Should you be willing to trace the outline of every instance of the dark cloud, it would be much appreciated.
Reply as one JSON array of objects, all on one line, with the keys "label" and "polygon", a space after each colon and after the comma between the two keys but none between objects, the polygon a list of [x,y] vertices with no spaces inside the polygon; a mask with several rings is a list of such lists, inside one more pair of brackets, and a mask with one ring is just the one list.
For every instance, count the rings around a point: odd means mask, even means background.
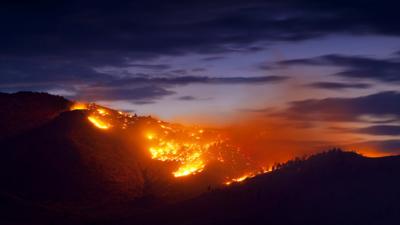
[{"label": "dark cloud", "polygon": [[170,72],[177,74],[183,75],[187,74],[187,70],[183,69],[179,69],[177,70],[173,70]]},{"label": "dark cloud", "polygon": [[139,105],[143,105],[152,104],[156,103],[156,101],[150,100],[133,100],[132,102],[135,104]]},{"label": "dark cloud", "polygon": [[366,134],[377,135],[400,135],[400,126],[392,125],[378,125],[374,126],[371,126],[354,130],[354,132],[362,133]]},{"label": "dark cloud", "polygon": [[261,64],[256,67],[261,70],[270,70],[277,69],[277,67],[273,65],[268,65],[264,63]]},{"label": "dark cloud", "polygon": [[173,70],[171,74],[165,72],[167,78],[152,78],[148,73],[140,73],[109,71],[99,71],[94,66],[115,65],[120,68],[129,68],[134,67],[153,70],[165,70],[172,67],[167,64],[133,64],[126,61],[121,61],[117,60],[110,55],[110,61],[101,61],[105,59],[101,59],[94,55],[86,57],[73,57],[70,59],[63,57],[56,56],[52,57],[36,57],[30,56],[25,58],[13,57],[0,57],[0,91],[11,92],[24,90],[29,91],[49,91],[54,89],[76,93],[76,98],[84,98],[87,100],[104,100],[108,98],[116,100],[123,100],[130,98],[133,100],[159,98],[163,96],[173,94],[167,89],[173,85],[183,85],[191,83],[227,84],[244,83],[250,84],[263,83],[276,83],[284,80],[287,78],[277,76],[265,77],[230,77],[224,78],[184,76],[176,77],[176,74],[183,75],[188,72],[185,70]]},{"label": "dark cloud", "polygon": [[165,96],[175,94],[175,92],[165,89],[161,87],[157,86],[148,85],[148,86],[137,87],[133,88],[118,88],[120,89],[112,88],[87,88],[79,92],[77,98],[86,100],[91,101],[100,101],[121,100],[127,100],[141,104],[148,104],[153,102],[153,100],[158,99]]},{"label": "dark cloud", "polygon": [[194,68],[190,71],[195,72],[203,72],[207,70],[204,68]]},{"label": "dark cloud", "polygon": [[[164,96],[176,93],[167,89],[179,85],[196,84],[194,83],[215,85],[232,84],[265,84],[282,82],[288,79],[287,77],[277,76],[245,77],[207,77],[185,76],[181,76],[179,77],[172,77],[154,78],[144,77],[126,78],[118,79],[116,78],[111,81],[101,82],[87,87],[81,90],[77,90],[77,97],[80,98],[91,101],[96,100],[144,100],[149,101],[147,100],[158,99]],[[180,100],[205,100],[190,96],[184,96],[177,98]]]},{"label": "dark cloud", "polygon": [[208,53],[228,51],[247,50],[252,51],[259,50],[260,46],[248,45],[264,41],[299,41],[337,32],[355,34],[374,34],[399,35],[399,15],[392,1],[367,2],[349,1],[290,0],[276,1],[253,0],[245,1],[201,1],[197,2],[165,1],[131,1],[125,0],[116,2],[104,1],[84,1],[71,0],[67,1],[43,1],[33,4],[27,2],[3,3],[0,8],[0,16],[3,34],[0,38],[0,48],[4,54],[28,55],[33,53],[44,55],[85,54],[97,53],[105,56],[110,53],[134,57],[135,55],[148,56],[157,56],[161,54],[175,55],[190,52]]},{"label": "dark cloud", "polygon": [[348,56],[333,54],[329,54],[331,55],[326,55],[312,58],[308,58],[289,60],[279,62],[279,64],[292,66],[293,65],[300,65],[323,66],[337,66],[345,69],[344,70],[335,74],[340,76],[352,78],[365,78],[377,80],[387,82],[400,82],[400,57],[396,57],[384,59],[378,59],[360,56]]},{"label": "dark cloud", "polygon": [[167,64],[129,64],[129,67],[134,67],[146,69],[155,70],[165,70],[171,68],[171,66]]},{"label": "dark cloud", "polygon": [[121,79],[116,79],[110,82],[98,84],[101,86],[115,86],[119,87],[124,86],[145,84],[164,85],[182,85],[198,83],[207,84],[216,84],[214,85],[223,84],[258,84],[277,83],[285,81],[290,78],[283,76],[269,76],[247,77],[217,77],[195,76],[181,76],[177,77],[144,77],[140,77]]},{"label": "dark cloud", "polygon": [[335,98],[313,99],[291,102],[286,111],[279,114],[293,119],[314,121],[312,120],[340,121],[362,121],[364,116],[371,116],[379,118],[390,116],[396,120],[400,120],[400,92],[389,91],[387,92],[382,92],[370,95],[352,98]]},{"label": "dark cloud", "polygon": [[[229,0],[213,1],[207,0],[195,2],[191,1],[113,1],[80,1],[74,0],[62,1],[12,1],[2,2],[0,6],[0,22],[2,34],[0,38],[0,85],[14,85],[15,90],[22,86],[36,88],[57,85],[74,89],[76,85],[100,83],[121,83],[128,80],[115,80],[115,74],[100,73],[94,69],[107,66],[122,68],[136,67],[143,69],[159,70],[174,69],[169,65],[136,63],[166,55],[174,56],[192,53],[205,54],[214,58],[225,52],[252,52],[261,50],[264,46],[277,41],[300,41],[335,33],[394,35],[400,35],[400,15],[392,1],[357,1],[283,0],[277,1],[251,0],[247,1]],[[378,76],[368,72],[386,69],[376,79],[387,81],[398,81],[398,64],[391,62],[384,63],[372,61],[355,66],[348,66],[348,70],[338,75],[355,77]],[[197,78],[190,77],[165,79],[149,79],[150,83],[176,84],[195,83],[224,84],[277,82],[283,78],[270,76],[257,78],[211,78],[207,77]],[[135,98],[132,93],[124,89],[117,90],[113,94],[121,97],[125,95]],[[158,94],[144,91],[153,97]],[[126,72],[121,74],[126,77],[132,75]]]},{"label": "dark cloud", "polygon": [[181,96],[175,99],[178,99],[176,100],[189,101],[200,101],[209,100],[213,98],[200,98],[193,96],[187,95],[185,96]]},{"label": "dark cloud", "polygon": [[223,56],[212,56],[210,57],[206,57],[201,60],[206,61],[214,61],[226,58]]},{"label": "dark cloud", "polygon": [[193,96],[183,96],[179,97],[176,99],[181,100],[188,101],[197,100],[197,98]]},{"label": "dark cloud", "polygon": [[[167,77],[143,77],[123,78],[115,78],[96,83],[82,89],[76,90],[78,98],[92,101],[93,100],[129,100],[127,99],[136,100],[149,100],[158,99],[164,96],[170,95],[175,93],[174,91],[170,91],[169,89],[180,85],[196,84],[208,84],[212,85],[233,84],[247,84],[251,85],[258,84],[269,84],[282,82],[288,79],[287,77],[275,76],[249,77],[226,77],[222,78],[218,77],[205,77],[189,76]],[[180,99],[183,100],[190,100],[188,99]]]},{"label": "dark cloud", "polygon": [[106,74],[102,74],[95,71],[87,61],[92,59],[88,59],[84,62],[78,59],[70,60],[66,60],[63,58],[54,57],[56,58],[28,58],[24,59],[8,58],[4,58],[0,59],[0,84],[3,85],[7,84],[30,83],[41,83],[45,82],[49,83],[60,82],[64,82],[79,83],[91,81],[106,80],[112,76]]},{"label": "dark cloud", "polygon": [[276,109],[270,107],[268,108],[241,108],[237,109],[238,112],[247,113],[253,113],[270,114],[274,114],[276,113]]},{"label": "dark cloud", "polygon": [[353,89],[366,89],[370,87],[371,87],[371,85],[366,83],[353,83],[355,82],[350,83],[332,82],[315,82],[308,85],[307,86],[315,88],[324,89],[334,90]]},{"label": "dark cloud", "polygon": [[[222,78],[218,77],[203,77],[189,76],[167,77],[153,77],[146,76],[127,78],[109,78],[83,87],[73,88],[69,91],[76,93],[75,98],[90,101],[115,100],[129,100],[137,104],[148,104],[152,103],[156,100],[169,95],[175,94],[175,92],[170,90],[171,88],[182,85],[195,84],[194,83],[215,85],[230,84],[247,84],[251,85],[256,84],[262,84],[277,83],[285,81],[288,77],[273,76],[251,77],[226,77]],[[194,97],[188,96],[184,96],[178,100],[195,100]],[[206,100],[204,99],[196,99],[197,100]]]},{"label": "dark cloud", "polygon": [[345,147],[346,149],[353,150],[364,149],[362,148],[370,149],[372,148],[383,153],[396,154],[400,154],[400,140],[396,139],[392,139],[394,140],[373,141],[371,141],[356,143],[346,146]]}]

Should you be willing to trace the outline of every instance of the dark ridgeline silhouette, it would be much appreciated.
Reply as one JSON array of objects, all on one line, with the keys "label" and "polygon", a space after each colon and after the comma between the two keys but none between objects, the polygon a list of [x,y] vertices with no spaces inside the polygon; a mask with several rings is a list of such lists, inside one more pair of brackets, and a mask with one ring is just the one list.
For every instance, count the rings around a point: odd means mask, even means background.
[{"label": "dark ridgeline silhouette", "polygon": [[[128,143],[122,133],[104,132],[95,128],[88,122],[85,111],[68,111],[71,103],[63,98],[46,94],[27,93],[1,94],[0,124],[8,127],[0,127],[1,154],[0,161],[0,224],[7,224],[200,224],[308,224],[334,225],[339,224],[398,224],[400,217],[400,157],[366,158],[355,153],[335,150],[277,165],[274,171],[227,187],[217,187],[206,185],[202,189],[204,193],[194,198],[181,197],[182,189],[171,189],[169,181],[162,179],[169,176],[163,173],[163,167],[153,160],[147,160],[140,152],[140,146],[136,147],[138,140],[132,139]],[[164,201],[163,197],[171,193],[176,198],[174,202]]]},{"label": "dark ridgeline silhouette", "polygon": [[120,197],[136,197],[136,192],[141,192],[142,176],[136,172],[140,171],[136,156],[126,148],[117,136],[111,136],[98,131],[88,122],[84,111],[72,111],[62,113],[52,121],[38,128],[7,140],[3,142],[5,160],[0,159],[0,173],[7,181],[3,185],[7,190],[15,192],[24,197],[34,201],[79,203],[86,202],[102,202],[121,193],[127,194]]},{"label": "dark ridgeline silhouette", "polygon": [[[26,93],[4,94],[2,101],[7,108],[2,110],[2,117],[0,117],[0,124],[7,124],[7,131],[11,131],[12,135],[6,133],[0,137],[1,142],[0,173],[0,220],[18,221],[24,218],[40,218],[46,220],[54,215],[63,218],[64,214],[85,217],[81,214],[89,214],[93,211],[102,211],[105,204],[111,204],[128,205],[132,208],[145,206],[154,201],[148,191],[155,182],[163,183],[153,177],[153,172],[145,166],[148,160],[138,151],[135,138],[128,139],[119,133],[103,132],[94,127],[88,120],[85,110],[69,110],[72,103],[63,98],[46,94]],[[154,192],[160,192],[165,191],[154,187]],[[19,122],[29,120],[25,123]]]},{"label": "dark ridgeline silhouette", "polygon": [[400,182],[397,178],[400,173],[400,157],[396,156],[380,158],[367,158],[352,152],[343,152],[339,150],[333,150],[328,152],[318,154],[305,159],[296,159],[280,165],[271,173],[261,175],[238,184],[204,194],[196,198],[141,215],[135,215],[127,219],[114,222],[116,224],[236,224],[276,224],[280,225],[301,224],[307,225],[312,224],[330,225],[345,224],[398,224],[400,217]]},{"label": "dark ridgeline silhouette", "polygon": [[54,118],[62,112],[68,110],[72,103],[62,97],[52,95],[45,93],[19,92],[14,94],[0,93],[0,140],[42,125]]}]

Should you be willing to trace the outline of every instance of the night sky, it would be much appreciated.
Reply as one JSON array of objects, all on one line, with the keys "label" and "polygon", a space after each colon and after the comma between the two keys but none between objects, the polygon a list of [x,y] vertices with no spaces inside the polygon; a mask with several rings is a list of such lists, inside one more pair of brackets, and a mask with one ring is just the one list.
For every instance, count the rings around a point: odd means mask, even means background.
[{"label": "night sky", "polygon": [[228,124],[243,118],[283,118],[298,129],[312,129],[323,124],[324,132],[331,133],[331,137],[346,134],[348,138],[342,143],[363,143],[391,153],[400,153],[400,20],[399,6],[393,1],[292,0],[266,1],[247,0],[211,1],[207,0],[199,1],[70,1],[13,1],[1,3],[0,12],[1,25],[0,48],[0,92],[41,91],[64,96],[69,99],[84,101],[93,101],[107,106],[144,115],[151,114],[170,121],[211,124]]}]

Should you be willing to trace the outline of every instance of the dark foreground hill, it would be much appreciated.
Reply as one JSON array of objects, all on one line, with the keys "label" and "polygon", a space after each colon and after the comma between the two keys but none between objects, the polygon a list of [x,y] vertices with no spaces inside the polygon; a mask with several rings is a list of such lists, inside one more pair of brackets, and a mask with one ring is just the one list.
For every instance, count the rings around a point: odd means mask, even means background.
[{"label": "dark foreground hill", "polygon": [[68,110],[72,103],[64,98],[59,96],[56,96],[45,93],[19,92],[14,94],[0,93],[0,141],[5,138],[9,137],[39,126],[49,121],[54,118],[62,112]]},{"label": "dark foreground hill", "polygon": [[103,205],[107,205],[106,212],[112,211],[108,205],[127,204],[136,207],[139,203],[141,208],[156,200],[152,196],[165,191],[160,187],[158,192],[153,191],[152,170],[148,164],[149,160],[140,153],[141,147],[135,144],[139,142],[131,138],[127,139],[121,131],[106,132],[97,128],[87,120],[88,112],[85,110],[69,110],[72,103],[64,98],[40,93],[25,93],[1,94],[0,99],[2,103],[0,114],[0,124],[5,125],[0,128],[0,221],[15,221],[34,222],[36,217],[46,220],[54,216],[76,215],[89,214],[99,215],[99,209],[104,209]]},{"label": "dark foreground hill", "polygon": [[35,204],[28,200],[4,194],[0,195],[0,221],[4,224],[100,224],[104,225],[119,224],[226,224],[273,224],[277,225],[306,224],[336,225],[341,224],[361,225],[376,224],[398,224],[400,217],[400,183],[398,179],[400,171],[400,157],[396,156],[380,158],[366,158],[354,153],[335,150],[325,153],[318,154],[302,160],[294,160],[282,165],[272,172],[223,188],[212,190],[193,199],[172,204],[163,204],[143,210],[134,205],[108,205],[124,212],[115,217],[104,217],[100,215],[96,217],[86,217],[81,214],[69,214],[55,207],[49,207],[45,205]]},{"label": "dark foreground hill", "polygon": [[276,225],[305,224],[338,225],[397,224],[400,219],[400,182],[398,178],[400,174],[400,157],[366,158],[354,153],[335,151],[315,155],[306,160],[297,160],[289,162],[278,169],[268,174],[258,176],[243,183],[207,193],[197,198],[141,215],[137,215],[118,221],[113,221],[112,224],[227,224],[267,224]]},{"label": "dark foreground hill", "polygon": [[32,201],[71,204],[75,203],[82,204],[86,202],[101,202],[106,201],[110,198],[133,198],[139,196],[143,190],[143,174],[134,151],[129,151],[127,146],[117,136],[102,132],[92,126],[86,118],[85,111],[72,111],[63,113],[50,122],[41,127],[22,134],[3,142],[3,148],[0,169],[0,176],[2,180],[2,188],[19,196]]}]

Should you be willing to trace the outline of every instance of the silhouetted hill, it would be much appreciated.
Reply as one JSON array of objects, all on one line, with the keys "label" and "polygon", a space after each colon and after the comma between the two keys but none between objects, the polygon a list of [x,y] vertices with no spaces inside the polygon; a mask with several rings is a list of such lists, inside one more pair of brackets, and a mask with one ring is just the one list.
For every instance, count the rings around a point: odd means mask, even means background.
[{"label": "silhouetted hill", "polygon": [[142,215],[135,215],[128,219],[116,223],[121,224],[242,224],[269,224],[273,225],[308,224],[334,225],[343,224],[361,225],[372,224],[397,224],[400,218],[400,182],[398,178],[400,171],[400,157],[366,158],[354,153],[335,151],[316,155],[304,160],[297,160],[291,161],[268,174],[261,175],[242,183],[219,190],[212,191],[194,199]]},{"label": "silhouetted hill", "polygon": [[[13,135],[5,135],[1,141],[0,174],[0,195],[13,197],[3,202],[0,197],[0,204],[15,199],[20,199],[36,208],[41,205],[47,208],[71,211],[93,211],[96,215],[99,208],[107,212],[112,211],[109,204],[127,204],[135,208],[145,208],[165,200],[170,195],[177,196],[179,191],[171,191],[170,183],[172,179],[169,170],[164,169],[170,165],[151,159],[142,143],[144,137],[140,127],[154,118],[146,117],[137,118],[136,125],[131,125],[129,131],[116,127],[109,130],[102,130],[95,127],[87,118],[90,112],[86,110],[80,110],[68,111],[72,103],[60,97],[37,93],[3,94],[8,109],[3,109],[3,116],[1,120],[9,126],[8,131],[12,130]],[[27,124],[20,122],[28,114]],[[14,125],[22,129],[11,129]],[[30,101],[40,102],[35,104]],[[18,113],[19,109],[24,112]],[[20,204],[10,204],[14,206]]]},{"label": "silhouetted hill", "polygon": [[4,93],[0,93],[0,140],[20,133],[39,126],[49,121],[62,112],[68,110],[71,104],[72,103],[62,97],[52,95],[45,93],[19,92],[11,94]]},{"label": "silhouetted hill", "polygon": [[115,136],[100,131],[92,126],[87,119],[84,111],[65,112],[49,123],[43,126],[20,135],[4,142],[2,151],[0,176],[2,181],[2,187],[26,199],[43,202],[77,202],[81,203],[86,201],[95,202],[100,202],[119,197],[123,198],[140,196],[143,190],[143,178],[134,151],[128,151],[126,146]]}]

